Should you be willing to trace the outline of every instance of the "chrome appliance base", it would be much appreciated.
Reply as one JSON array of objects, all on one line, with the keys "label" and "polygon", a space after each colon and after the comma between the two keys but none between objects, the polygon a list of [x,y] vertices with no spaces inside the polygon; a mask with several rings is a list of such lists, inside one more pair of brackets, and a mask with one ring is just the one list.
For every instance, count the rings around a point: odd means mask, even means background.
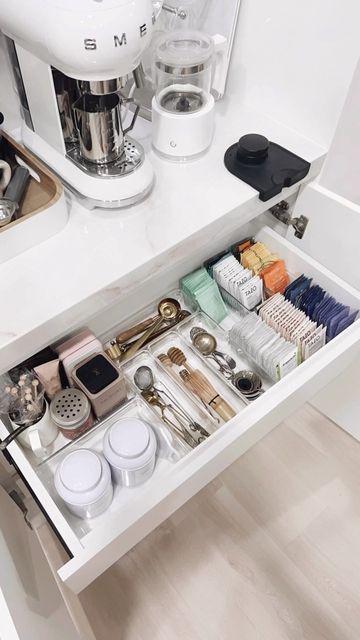
[{"label": "chrome appliance base", "polygon": [[93,177],[109,179],[114,178],[118,178],[124,176],[128,176],[140,167],[144,159],[144,151],[142,146],[135,140],[126,136],[124,144],[125,148],[124,153],[121,157],[114,161],[106,164],[96,164],[83,159],[80,154],[79,146],[72,144],[68,146],[66,155],[73,163],[85,173]]}]

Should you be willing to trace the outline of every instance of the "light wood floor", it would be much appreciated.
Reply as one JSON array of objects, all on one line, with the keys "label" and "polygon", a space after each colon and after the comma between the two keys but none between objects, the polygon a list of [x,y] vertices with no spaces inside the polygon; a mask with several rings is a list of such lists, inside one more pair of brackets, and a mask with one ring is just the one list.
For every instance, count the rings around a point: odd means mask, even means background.
[{"label": "light wood floor", "polygon": [[360,445],[310,407],[306,408],[280,426],[161,526],[85,591],[82,600],[98,640],[360,640]]}]

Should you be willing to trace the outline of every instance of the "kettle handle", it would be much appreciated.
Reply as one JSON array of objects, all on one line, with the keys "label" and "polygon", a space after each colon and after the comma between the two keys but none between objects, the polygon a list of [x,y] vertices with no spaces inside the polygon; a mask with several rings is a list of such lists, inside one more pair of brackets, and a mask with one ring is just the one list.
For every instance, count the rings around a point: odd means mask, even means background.
[{"label": "kettle handle", "polygon": [[[127,128],[123,130],[123,134],[125,135],[130,131],[132,130],[134,126],[138,116],[140,110],[140,106],[136,105],[136,107],[131,123]],[[124,103],[131,103],[136,104],[133,99],[131,98],[122,98],[121,101],[122,105]]]}]

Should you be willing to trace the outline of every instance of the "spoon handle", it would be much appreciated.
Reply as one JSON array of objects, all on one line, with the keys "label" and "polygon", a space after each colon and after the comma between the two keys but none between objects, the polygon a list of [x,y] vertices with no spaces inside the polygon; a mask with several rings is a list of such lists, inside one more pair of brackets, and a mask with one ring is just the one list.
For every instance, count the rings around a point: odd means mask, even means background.
[{"label": "spoon handle", "polygon": [[143,321],[124,331],[116,336],[116,341],[120,344],[128,342],[132,338],[136,336],[146,330],[153,325],[153,323],[157,321],[158,317],[157,315]]},{"label": "spoon handle", "polygon": [[163,322],[163,318],[161,316],[139,339],[134,342],[130,348],[125,353],[121,361],[127,360],[137,353],[137,352],[146,342],[151,335],[160,327]]}]

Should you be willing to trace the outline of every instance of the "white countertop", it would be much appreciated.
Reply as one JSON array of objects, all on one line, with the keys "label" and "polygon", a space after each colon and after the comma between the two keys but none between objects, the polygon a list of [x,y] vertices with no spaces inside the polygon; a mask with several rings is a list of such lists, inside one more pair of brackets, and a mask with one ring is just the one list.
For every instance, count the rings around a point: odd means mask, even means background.
[{"label": "white countertop", "polygon": [[[167,261],[174,261],[178,252],[183,256],[194,241],[194,234],[201,232],[210,238],[224,224],[237,227],[269,208],[274,203],[293,192],[298,188],[284,189],[282,195],[267,203],[260,202],[256,191],[230,174],[223,165],[224,151],[243,134],[251,132],[261,133],[313,163],[307,180],[319,172],[326,151],[313,142],[258,113],[241,110],[228,98],[217,104],[216,135],[210,151],[201,159],[181,165],[163,160],[149,151],[156,175],[156,183],[153,192],[143,203],[124,211],[85,210],[72,196],[69,222],[65,229],[54,237],[0,266],[0,337],[1,371],[13,365],[26,354],[34,352],[70,328],[85,321],[88,315],[104,308],[124,290],[135,285],[141,270],[154,271],[162,268]],[[138,129],[133,136],[142,139],[144,130]],[[149,149],[149,135],[140,141]]]}]

